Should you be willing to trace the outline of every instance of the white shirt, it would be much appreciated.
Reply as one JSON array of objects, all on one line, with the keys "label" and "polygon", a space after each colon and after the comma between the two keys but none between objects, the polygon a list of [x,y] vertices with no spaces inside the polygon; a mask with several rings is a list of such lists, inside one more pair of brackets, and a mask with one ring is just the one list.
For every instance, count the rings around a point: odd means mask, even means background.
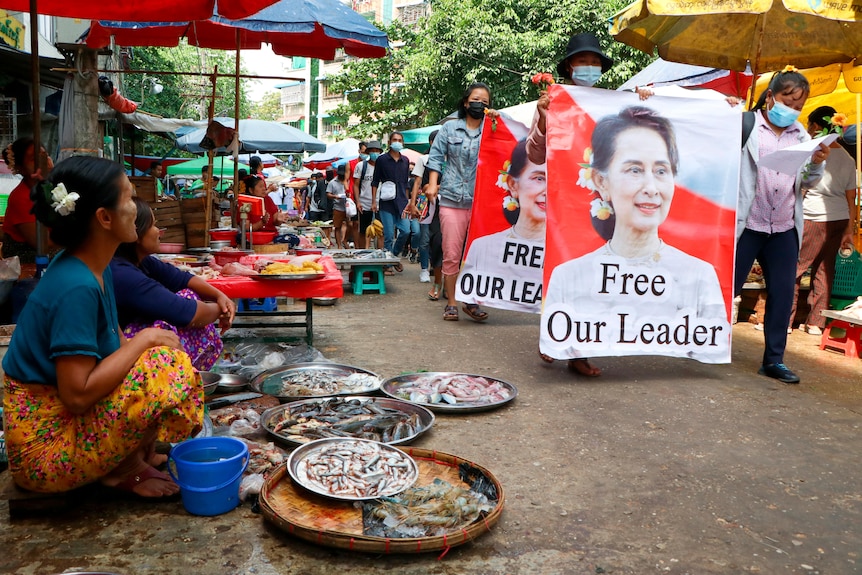
[{"label": "white shirt", "polygon": [[[359,197],[360,207],[364,210],[368,210],[372,208],[371,201],[372,194],[371,191],[371,183],[374,173],[374,165],[368,161],[365,175],[360,185]],[[358,179],[362,175],[363,163],[365,163],[361,161],[356,164],[353,175],[353,179]]]},{"label": "white shirt", "polygon": [[822,179],[806,192],[803,201],[803,209],[804,219],[820,222],[846,220],[850,217],[846,194],[846,190],[854,190],[856,186],[855,164],[851,156],[842,148],[833,148],[826,162],[825,170]]}]

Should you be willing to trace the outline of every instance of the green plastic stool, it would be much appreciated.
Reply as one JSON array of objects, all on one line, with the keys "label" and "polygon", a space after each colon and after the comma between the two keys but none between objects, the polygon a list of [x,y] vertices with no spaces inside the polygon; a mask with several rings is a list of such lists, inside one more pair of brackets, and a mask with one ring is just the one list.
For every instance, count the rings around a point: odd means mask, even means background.
[{"label": "green plastic stool", "polygon": [[[382,265],[377,265],[353,264],[352,273],[353,271],[352,285],[354,294],[359,295],[371,291],[376,291],[381,294],[385,294],[386,292],[384,281],[384,269]],[[369,274],[370,277],[368,281],[365,280],[365,274]]]}]

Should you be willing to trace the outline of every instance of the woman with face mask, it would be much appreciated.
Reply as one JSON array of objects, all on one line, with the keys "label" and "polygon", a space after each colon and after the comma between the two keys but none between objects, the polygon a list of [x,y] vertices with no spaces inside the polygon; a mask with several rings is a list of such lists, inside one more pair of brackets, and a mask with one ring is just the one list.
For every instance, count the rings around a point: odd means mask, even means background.
[{"label": "woman with face mask", "polygon": [[758,167],[758,162],[764,155],[811,139],[805,128],[797,119],[809,95],[809,82],[794,67],[788,66],[783,71],[775,73],[766,91],[761,94],[754,108],[754,125],[742,148],[736,230],[737,234],[734,293],[738,297],[755,258],[763,269],[767,295],[764,323],[765,349],[759,373],[789,384],[799,383],[800,378],[784,365],[784,353],[794,294],[796,269],[803,227],[802,189],[810,188],[822,177],[829,147],[821,145],[795,175]]},{"label": "woman with face mask", "polygon": [[[607,72],[614,64],[613,60],[603,53],[596,36],[590,33],[580,33],[571,37],[566,48],[565,55],[559,62],[557,66],[558,77],[564,82],[585,87],[593,87],[603,73]],[[527,141],[527,152],[529,160],[537,165],[545,163],[546,148],[545,141],[547,112],[550,102],[547,92],[543,91],[537,103],[536,112]]]},{"label": "woman with face mask", "polygon": [[[455,284],[460,268],[467,231],[471,215],[479,150],[485,113],[491,104],[490,88],[485,83],[477,82],[468,87],[457,106],[458,119],[444,123],[431,147],[426,168],[430,170],[426,197],[432,202],[439,196],[439,215],[442,234],[443,254],[444,293],[448,299],[442,319],[449,321],[458,321],[459,315],[455,294]],[[489,315],[476,304],[465,304],[461,309],[475,321],[485,321]]]}]

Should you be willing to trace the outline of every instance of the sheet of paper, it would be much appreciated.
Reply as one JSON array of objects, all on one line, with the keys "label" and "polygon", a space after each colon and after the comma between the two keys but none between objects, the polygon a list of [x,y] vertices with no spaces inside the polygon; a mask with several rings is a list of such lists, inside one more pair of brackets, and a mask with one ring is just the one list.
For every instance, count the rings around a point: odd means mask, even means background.
[{"label": "sheet of paper", "polygon": [[829,135],[817,138],[791,146],[761,157],[757,167],[771,169],[786,174],[795,175],[803,165],[818,148],[821,143],[828,146],[838,138],[838,134],[829,134]]}]

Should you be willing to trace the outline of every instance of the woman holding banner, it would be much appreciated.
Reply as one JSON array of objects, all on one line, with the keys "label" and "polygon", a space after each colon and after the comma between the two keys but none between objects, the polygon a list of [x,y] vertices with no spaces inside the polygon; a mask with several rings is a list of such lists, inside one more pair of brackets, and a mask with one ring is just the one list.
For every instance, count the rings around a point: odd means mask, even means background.
[{"label": "woman holding banner", "polygon": [[[596,251],[557,266],[552,273],[544,298],[548,325],[542,325],[550,337],[542,340],[559,342],[554,352],[564,357],[578,356],[578,342],[588,342],[594,347],[627,349],[628,354],[650,354],[658,352],[715,363],[726,355],[729,342],[729,325],[718,277],[712,265],[664,243],[659,236],[659,226],[665,221],[672,203],[679,158],[675,135],[671,122],[650,108],[633,106],[598,121],[592,134],[591,180],[599,196],[591,205],[594,227],[607,242]],[[570,337],[559,337],[565,331]]]},{"label": "woman holding banner", "polygon": [[[490,88],[485,83],[477,82],[469,86],[460,100],[457,109],[458,119],[443,124],[430,150],[427,168],[430,172],[426,195],[430,202],[439,195],[439,211],[444,255],[443,259],[444,291],[448,299],[443,316],[443,320],[454,321],[459,319],[455,286],[459,271],[472,210],[476,174],[482,131],[485,115],[491,104]],[[461,309],[474,320],[480,322],[488,319],[488,314],[476,304],[465,304]]]}]

